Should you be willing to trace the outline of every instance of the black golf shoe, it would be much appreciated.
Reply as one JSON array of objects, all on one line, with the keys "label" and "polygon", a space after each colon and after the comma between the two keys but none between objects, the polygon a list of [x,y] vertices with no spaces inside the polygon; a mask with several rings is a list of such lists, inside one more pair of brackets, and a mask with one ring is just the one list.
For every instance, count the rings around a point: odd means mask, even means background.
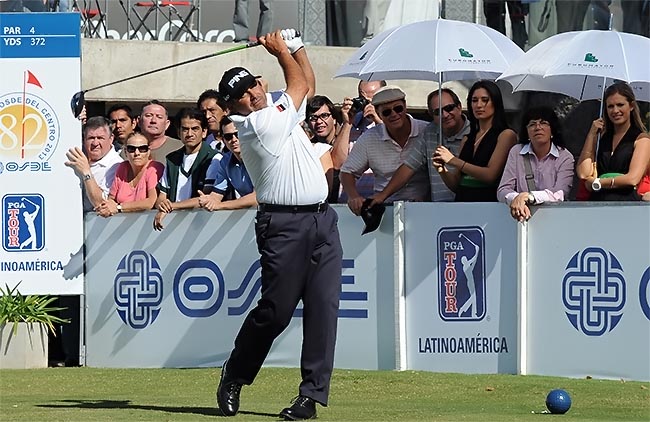
[{"label": "black golf shoe", "polygon": [[217,404],[222,413],[226,416],[232,416],[236,415],[239,409],[240,401],[240,393],[242,385],[229,378],[227,371],[227,360],[223,365],[221,373],[220,380],[216,395],[217,395]]},{"label": "black golf shoe", "polygon": [[293,399],[290,407],[284,409],[280,412],[280,416],[286,420],[304,420],[316,418],[316,404],[314,400],[308,397],[300,395]]}]

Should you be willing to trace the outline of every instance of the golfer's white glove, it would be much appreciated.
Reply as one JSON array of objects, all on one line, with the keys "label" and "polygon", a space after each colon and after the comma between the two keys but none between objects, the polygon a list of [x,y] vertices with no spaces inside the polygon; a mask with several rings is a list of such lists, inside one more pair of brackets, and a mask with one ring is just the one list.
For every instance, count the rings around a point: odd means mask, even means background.
[{"label": "golfer's white glove", "polygon": [[281,31],[282,38],[284,39],[286,44],[289,51],[292,55],[300,49],[304,47],[304,44],[300,36],[297,36],[297,30],[289,28],[291,29],[285,29]]}]

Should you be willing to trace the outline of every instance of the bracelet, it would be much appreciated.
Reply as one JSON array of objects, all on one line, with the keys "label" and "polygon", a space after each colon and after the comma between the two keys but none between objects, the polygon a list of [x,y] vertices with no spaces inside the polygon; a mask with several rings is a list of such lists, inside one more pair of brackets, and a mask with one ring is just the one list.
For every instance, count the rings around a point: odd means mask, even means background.
[{"label": "bracelet", "polygon": [[463,163],[459,169],[459,171],[463,172],[462,171],[466,163],[466,161],[463,161]]},{"label": "bracelet", "polygon": [[613,189],[614,188],[615,178],[614,176],[611,180],[610,187],[610,189]]}]

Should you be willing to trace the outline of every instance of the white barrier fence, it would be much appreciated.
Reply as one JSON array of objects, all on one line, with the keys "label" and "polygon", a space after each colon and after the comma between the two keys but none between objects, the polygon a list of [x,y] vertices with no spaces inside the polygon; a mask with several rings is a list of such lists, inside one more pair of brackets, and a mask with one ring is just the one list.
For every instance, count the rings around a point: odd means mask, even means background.
[{"label": "white barrier fence", "polygon": [[[253,226],[255,211],[213,212],[198,211],[171,213],[164,221],[166,227],[161,233],[152,230],[153,213],[120,215],[105,219],[90,215],[86,217],[86,287],[87,321],[86,365],[112,367],[196,367],[221,365],[231,350],[235,336],[248,311],[254,307],[260,292],[260,270]],[[343,280],[336,359],[335,366],[344,368],[391,369],[395,367],[393,293],[393,231],[391,217],[384,218],[381,229],[371,235],[361,236],[362,220],[339,208],[341,237],[344,245]],[[289,327],[275,343],[265,364],[279,366],[298,366],[302,327],[298,312]]]},{"label": "white barrier fence", "polygon": [[[502,204],[458,204],[402,203],[388,209],[379,231],[361,237],[362,221],[343,206],[337,206],[344,257],[336,362],[337,368],[430,370],[440,372],[538,374],[577,377],[586,376],[650,380],[650,207],[641,205],[595,206],[580,204],[540,207],[528,225],[516,224]],[[253,228],[254,211],[216,212],[193,211],[168,215],[163,233],[152,231],[153,214],[119,215],[108,219],[86,216],[86,365],[102,367],[195,367],[220,365],[228,355],[241,322],[259,296],[259,266]],[[266,364],[270,366],[298,366],[301,336],[300,312],[273,347]]]}]

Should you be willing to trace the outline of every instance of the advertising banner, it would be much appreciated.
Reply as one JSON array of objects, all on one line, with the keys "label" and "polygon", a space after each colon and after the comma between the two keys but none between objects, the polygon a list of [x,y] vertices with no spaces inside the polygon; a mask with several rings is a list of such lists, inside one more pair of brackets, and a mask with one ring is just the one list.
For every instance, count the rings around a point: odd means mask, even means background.
[{"label": "advertising banner", "polygon": [[[117,215],[107,219],[90,214],[86,215],[86,281],[87,324],[86,365],[96,367],[189,367],[220,366],[228,356],[243,320],[259,299],[261,272],[254,231],[254,210],[209,212],[198,210],[172,213],[164,220],[165,229],[160,233],[152,229],[154,212],[135,215]],[[342,205],[337,208],[344,255],[336,357],[337,368],[394,369],[395,361],[393,259],[393,223],[388,210],[379,230],[361,237],[363,222]],[[291,324],[276,341],[265,365],[298,367],[302,337],[301,308],[300,304]]]},{"label": "advertising banner", "polygon": [[75,257],[80,256],[83,239],[80,184],[73,171],[65,166],[67,149],[80,144],[80,125],[70,112],[70,99],[80,88],[80,19],[77,13],[0,13],[0,66],[2,73],[0,80],[0,199],[2,222],[2,247],[0,251],[0,278],[11,287],[20,282],[19,291],[24,294],[81,294],[83,290],[83,277],[81,265],[74,265]]},{"label": "advertising banner", "polygon": [[517,323],[516,224],[503,204],[442,204],[406,203],[404,211],[405,235],[406,347],[408,369],[442,372],[483,373],[517,373]]},{"label": "advertising banner", "polygon": [[527,372],[531,374],[560,376],[650,380],[650,207],[641,203],[621,205],[609,203],[607,207],[579,204],[565,204],[560,207],[541,207],[530,221],[528,237],[528,312],[526,324],[528,342],[526,346]]}]

